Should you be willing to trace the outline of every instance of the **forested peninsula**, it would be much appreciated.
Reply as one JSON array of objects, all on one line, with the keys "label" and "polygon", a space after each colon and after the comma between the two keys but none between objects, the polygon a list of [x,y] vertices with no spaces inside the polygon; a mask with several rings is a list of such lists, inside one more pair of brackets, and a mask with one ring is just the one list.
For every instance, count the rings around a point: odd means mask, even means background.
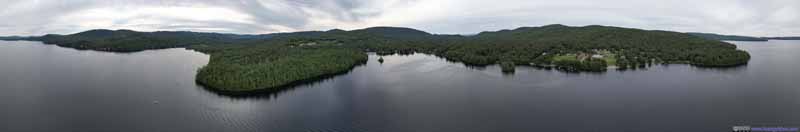
[{"label": "forested peninsula", "polygon": [[655,64],[671,64],[676,63],[710,67],[736,66],[746,64],[750,58],[748,53],[737,49],[733,44],[677,32],[648,30],[603,26],[591,26],[575,27],[560,25],[549,25],[538,27],[524,27],[511,30],[484,32],[474,35],[439,35],[409,28],[391,27],[377,27],[347,31],[343,30],[315,31],[253,35],[246,35],[211,33],[161,31],[157,32],[140,32],[129,30],[93,30],[67,35],[50,35],[20,38],[24,40],[41,41],[47,44],[53,44],[70,48],[117,52],[134,52],[144,50],[183,47],[211,55],[209,64],[199,70],[196,79],[198,83],[214,90],[233,93],[238,92],[273,91],[297,83],[346,72],[367,61],[367,52],[375,52],[379,54],[410,53],[423,53],[436,55],[452,61],[481,66],[499,64],[504,72],[514,72],[514,67],[520,65],[541,67],[580,72],[601,72],[613,67],[621,70],[643,68]]}]

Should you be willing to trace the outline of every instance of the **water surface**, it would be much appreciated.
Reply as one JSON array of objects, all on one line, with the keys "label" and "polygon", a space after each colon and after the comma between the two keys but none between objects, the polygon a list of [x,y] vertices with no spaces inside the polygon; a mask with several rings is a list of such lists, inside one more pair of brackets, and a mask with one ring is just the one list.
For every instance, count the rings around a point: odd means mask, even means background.
[{"label": "water surface", "polygon": [[733,125],[800,125],[800,70],[797,70],[800,46],[800,41],[733,42],[753,56],[748,66],[729,68],[701,68],[684,65],[655,66],[646,70],[626,71],[612,71],[596,74],[578,74],[524,67],[518,67],[514,75],[504,75],[498,66],[476,68],[424,54],[384,56],[385,63],[376,62],[378,56],[371,54],[369,62],[344,75],[269,95],[247,98],[232,98],[207,91],[194,83],[196,70],[208,63],[208,55],[184,49],[153,50],[134,53],[114,53],[76,50],[33,42],[17,41],[0,41],[0,113],[0,131],[390,131],[463,131],[467,132],[500,131],[730,131]]}]

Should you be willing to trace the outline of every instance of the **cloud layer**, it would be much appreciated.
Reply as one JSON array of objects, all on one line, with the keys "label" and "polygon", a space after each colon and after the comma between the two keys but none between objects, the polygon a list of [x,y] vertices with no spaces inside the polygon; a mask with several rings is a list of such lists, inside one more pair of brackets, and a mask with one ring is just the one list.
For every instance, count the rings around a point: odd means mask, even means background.
[{"label": "cloud layer", "polygon": [[345,29],[355,29],[376,26],[395,26],[410,27],[441,34],[469,34],[483,31],[516,28],[522,26],[537,26],[556,23],[576,26],[591,25],[607,25],[659,30],[669,30],[687,32],[709,32],[731,34],[761,36],[800,36],[800,0],[766,0],[762,1],[738,0],[596,0],[439,0],[2,0],[0,4],[0,36],[9,35],[40,35],[49,33],[66,34],[92,29],[130,29],[146,31],[173,30],[255,34],[312,30]]}]

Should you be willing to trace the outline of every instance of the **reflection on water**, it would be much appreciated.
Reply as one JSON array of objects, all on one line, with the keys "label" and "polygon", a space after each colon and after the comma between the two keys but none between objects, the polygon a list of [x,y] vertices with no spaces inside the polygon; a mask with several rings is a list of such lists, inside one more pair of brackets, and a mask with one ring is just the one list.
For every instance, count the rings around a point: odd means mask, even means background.
[{"label": "reflection on water", "polygon": [[193,80],[197,70],[208,62],[208,56],[197,52],[180,49],[157,50],[125,54],[90,51],[80,51],[32,42],[14,42],[0,41],[0,106],[0,131],[390,131],[663,131],[729,131],[732,125],[800,125],[800,88],[800,71],[795,68],[800,62],[796,60],[800,55],[794,53],[800,46],[799,41],[734,42],[742,49],[749,51],[753,58],[747,66],[728,68],[704,68],[685,65],[657,65],[644,70],[610,71],[603,73],[570,73],[519,66],[513,75],[503,74],[498,66],[474,67],[423,54],[383,56],[384,63],[376,61],[379,56],[371,54],[368,62],[345,74],[307,84],[297,86],[285,91],[256,96],[234,97],[219,95],[196,85]]}]

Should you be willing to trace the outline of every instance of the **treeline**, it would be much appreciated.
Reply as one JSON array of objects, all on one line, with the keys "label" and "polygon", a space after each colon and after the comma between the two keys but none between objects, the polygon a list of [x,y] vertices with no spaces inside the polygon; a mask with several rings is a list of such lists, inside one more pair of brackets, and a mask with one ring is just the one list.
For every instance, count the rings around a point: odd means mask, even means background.
[{"label": "treeline", "polygon": [[800,36],[796,37],[764,37],[765,39],[776,40],[800,40]]},{"label": "treeline", "polygon": [[33,37],[28,39],[31,40],[41,41],[47,44],[55,44],[61,46],[79,49],[87,49],[104,51],[123,52],[133,52],[151,49],[157,49],[181,47],[185,47],[193,45],[211,45],[234,44],[263,39],[270,38],[272,35],[241,35],[227,34],[209,33],[187,32],[182,31],[170,32],[163,31],[157,32],[140,32],[128,30],[107,30],[99,29],[68,35],[57,35],[51,34],[39,37]]},{"label": "treeline", "polygon": [[0,40],[12,41],[21,40],[25,40],[29,38],[30,37],[16,36],[0,36]]},{"label": "treeline", "polygon": [[768,41],[768,39],[767,38],[755,37],[748,36],[728,35],[724,35],[708,33],[702,33],[690,32],[689,34],[701,37],[708,39],[717,40],[736,41]]},{"label": "treeline", "polygon": [[[471,65],[490,65],[499,64],[504,72],[513,72],[516,65],[528,65],[555,68],[570,71],[604,71],[609,66],[616,66],[622,69],[643,68],[649,65],[664,63],[685,63],[700,66],[733,66],[746,64],[750,57],[748,53],[736,49],[735,45],[715,40],[706,39],[683,33],[599,26],[572,27],[561,25],[550,25],[539,27],[529,27],[491,32],[484,32],[472,36],[450,35],[436,35],[409,28],[379,27],[348,31],[340,30],[300,32],[259,35],[242,35],[186,32],[138,32],[127,30],[95,30],[69,35],[48,35],[29,39],[73,48],[123,52],[176,47],[185,47],[210,54],[211,59],[208,65],[200,70],[197,76],[197,82],[222,91],[245,91],[271,89],[291,84],[296,82],[348,71],[353,67],[366,61],[366,52],[376,52],[380,54],[409,53],[419,52],[437,55],[452,61],[456,61]],[[601,54],[609,56],[594,57]]]}]

